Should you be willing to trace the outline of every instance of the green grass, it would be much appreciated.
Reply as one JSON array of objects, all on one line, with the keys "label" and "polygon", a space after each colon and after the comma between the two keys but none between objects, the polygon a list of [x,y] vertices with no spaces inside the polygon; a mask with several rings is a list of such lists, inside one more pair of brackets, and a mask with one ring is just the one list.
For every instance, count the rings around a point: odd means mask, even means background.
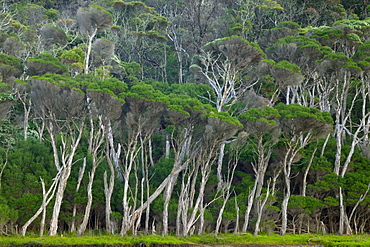
[{"label": "green grass", "polygon": [[185,237],[183,238],[172,236],[163,237],[159,235],[137,236],[129,236],[121,237],[117,235],[105,235],[77,237],[76,235],[50,237],[50,236],[39,237],[30,235],[25,237],[17,236],[0,236],[0,246],[29,245],[47,246],[54,245],[65,246],[69,245],[73,246],[80,245],[102,245],[106,246],[113,245],[131,245],[139,243],[143,243],[148,246],[152,244],[168,244],[179,245],[183,244],[206,245],[246,245],[250,244],[259,245],[311,245],[334,246],[370,246],[370,235],[345,235],[341,236],[333,235],[326,235],[326,236],[310,234],[288,234],[284,236],[277,235],[263,235],[255,237],[250,234],[221,234],[215,239],[212,234],[199,236]]}]

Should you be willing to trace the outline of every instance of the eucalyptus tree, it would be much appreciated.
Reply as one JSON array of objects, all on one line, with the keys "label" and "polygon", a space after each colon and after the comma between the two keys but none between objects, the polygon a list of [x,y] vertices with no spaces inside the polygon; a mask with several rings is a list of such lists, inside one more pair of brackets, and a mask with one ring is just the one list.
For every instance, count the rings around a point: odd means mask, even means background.
[{"label": "eucalyptus tree", "polygon": [[[246,232],[248,228],[250,213],[253,206],[257,213],[257,217],[261,217],[263,210],[262,190],[265,180],[266,172],[269,165],[274,146],[279,140],[281,130],[279,126],[279,121],[280,115],[277,109],[266,106],[267,107],[255,108],[251,108],[245,113],[239,116],[240,120],[245,127],[244,128],[248,134],[248,141],[250,144],[256,157],[252,165],[255,178],[253,187],[248,196],[248,200],[242,232]],[[260,225],[256,224],[255,228],[257,233]]]},{"label": "eucalyptus tree", "polygon": [[59,213],[62,205],[64,192],[66,188],[68,179],[71,173],[72,166],[75,162],[74,157],[80,142],[85,125],[85,119],[87,115],[86,111],[85,96],[78,91],[65,86],[58,85],[42,80],[32,79],[29,83],[31,92],[30,97],[34,105],[35,116],[39,117],[45,126],[48,133],[48,139],[51,144],[53,151],[55,167],[60,175],[58,183],[50,226],[49,234],[54,237],[57,233]]},{"label": "eucalyptus tree", "polygon": [[[112,211],[111,206],[111,202],[117,170],[119,166],[119,160],[118,160],[120,149],[116,151],[114,140],[112,125],[116,126],[119,118],[121,116],[122,110],[123,100],[119,99],[113,95],[103,91],[98,91],[90,90],[86,93],[91,101],[90,108],[90,118],[93,117],[90,121],[91,128],[90,143],[96,145],[91,145],[89,149],[92,151],[93,157],[97,156],[92,160],[96,160],[93,164],[97,165],[98,159],[102,159],[104,155],[107,161],[110,173],[108,182],[107,175],[107,171],[104,172],[104,183],[105,205],[106,229],[108,233],[113,234],[115,230],[112,223],[111,218]],[[98,118],[98,131],[94,130],[94,119]],[[92,183],[93,173],[90,173],[90,179],[89,183]]]},{"label": "eucalyptus tree", "polygon": [[[138,206],[136,204],[139,198],[139,193],[144,193],[143,188],[140,188],[140,184],[137,175],[140,157],[140,152],[146,144],[147,146],[152,136],[160,127],[160,123],[162,112],[165,108],[165,104],[158,102],[153,102],[138,98],[129,98],[127,97],[122,109],[121,122],[123,127],[120,140],[122,147],[122,163],[119,171],[122,175],[123,179],[123,199],[122,197],[123,212],[122,225],[120,233],[123,237],[132,227],[133,231],[135,226],[133,223],[134,211]],[[130,204],[131,199],[133,204],[131,206]],[[132,172],[136,172],[133,175]],[[137,215],[138,218],[141,215]]]},{"label": "eucalyptus tree", "polygon": [[128,2],[122,1],[116,1],[112,4],[111,11],[113,18],[113,23],[114,27],[109,35],[116,45],[116,53],[120,60],[130,62],[136,62],[140,64],[142,69],[141,78],[148,77],[158,80],[166,81],[166,64],[167,60],[166,45],[167,40],[166,33],[166,29],[169,25],[168,20],[155,10],[144,3],[139,1],[132,1]]},{"label": "eucalyptus tree", "polygon": [[281,215],[282,225],[279,233],[282,235],[286,234],[288,220],[287,211],[289,201],[291,194],[291,185],[292,167],[293,163],[299,161],[299,152],[312,141],[325,137],[332,131],[332,118],[328,112],[321,112],[314,108],[309,108],[294,104],[290,105],[279,103],[276,108],[281,116],[279,120],[283,138],[281,141],[282,146],[278,148],[281,152],[277,153],[281,160],[281,164],[283,172],[284,189],[283,194],[283,199],[281,207]]},{"label": "eucalyptus tree", "polygon": [[[121,111],[120,106],[123,104],[119,100],[114,98],[114,96],[102,91],[91,91],[93,90],[87,92],[88,101],[88,105],[87,109],[88,111],[89,123],[88,127],[90,132],[88,142],[88,152],[91,156],[92,167],[89,173],[89,181],[87,185],[87,193],[88,199],[83,220],[77,232],[78,236],[82,236],[86,229],[89,219],[93,198],[93,194],[92,192],[95,173],[97,168],[106,156],[105,153],[107,149],[103,145],[110,145],[106,141],[108,126],[111,120],[116,120],[120,117]],[[109,226],[111,225],[110,218],[111,211],[110,204],[111,195],[108,191],[106,194],[106,217],[108,232],[110,231]],[[111,176],[114,176],[114,172],[111,171]],[[113,187],[113,182],[109,185]]]},{"label": "eucalyptus tree", "polygon": [[[297,103],[303,106],[319,108],[325,111],[329,111],[329,96],[331,92],[331,87],[324,83],[320,78],[318,71],[317,61],[321,59],[326,55],[332,53],[331,49],[322,45],[317,41],[312,38],[301,36],[289,36],[280,39],[270,47],[266,49],[267,57],[276,62],[271,62],[271,67],[268,69],[275,80],[277,90],[274,98],[282,96],[286,99],[287,104],[292,103]],[[287,74],[291,75],[288,77],[285,75]]]},{"label": "eucalyptus tree", "polygon": [[284,8],[277,1],[265,0],[251,1],[253,0],[239,0],[235,2],[237,6],[234,10],[235,14],[235,24],[233,28],[234,30],[238,31],[243,38],[256,42],[260,39],[266,29],[267,30],[276,27],[281,20],[282,20]]},{"label": "eucalyptus tree", "polygon": [[[199,76],[199,81],[208,83],[212,88],[216,97],[215,101],[212,101],[218,112],[229,111],[245,94],[257,82],[258,78],[254,77],[252,71],[260,62],[263,58],[264,54],[259,47],[255,44],[236,36],[232,36],[216,40],[205,45],[203,54],[194,58],[194,63],[191,68],[195,74]],[[220,151],[218,163],[217,174],[220,186],[222,182],[221,168],[226,142],[220,146]],[[244,109],[237,109],[240,111],[246,110]]]},{"label": "eucalyptus tree", "polygon": [[199,82],[204,82],[209,84],[214,91],[216,98],[214,102],[212,102],[215,106],[218,112],[230,110],[233,105],[243,96],[245,92],[253,86],[257,82],[258,78],[253,77],[251,72],[259,63],[264,58],[264,54],[257,44],[252,43],[237,36],[233,36],[215,40],[205,45],[202,54],[194,57],[194,64],[190,67],[198,78]]},{"label": "eucalyptus tree", "polygon": [[[197,221],[199,221],[198,235],[203,232],[204,224],[204,215],[206,208],[218,197],[217,193],[214,198],[210,196],[205,197],[205,192],[208,181],[212,171],[212,166],[217,160],[220,145],[226,140],[233,136],[240,127],[240,123],[237,122],[231,123],[214,118],[218,116],[212,113],[206,116],[209,117],[202,123],[203,127],[199,130],[203,135],[200,140],[201,142],[198,153],[194,157],[186,172],[183,173],[182,185],[178,203],[177,222],[177,231],[180,236],[185,236],[190,233],[191,230]],[[217,222],[215,236],[217,236],[221,222],[224,206],[223,206],[220,211]],[[200,181],[199,187],[196,185],[197,181]],[[228,193],[231,188],[226,188]],[[230,177],[228,181],[233,180]]]},{"label": "eucalyptus tree", "polygon": [[[347,171],[356,147],[364,137],[362,133],[366,128],[366,124],[368,120],[368,114],[362,110],[361,113],[357,118],[356,128],[351,127],[355,124],[352,121],[352,112],[358,99],[364,95],[366,99],[367,91],[365,84],[361,84],[365,87],[361,89],[358,85],[353,85],[354,78],[359,76],[361,70],[353,60],[342,53],[334,53],[326,56],[320,63],[320,72],[322,76],[332,87],[331,102],[332,109],[335,121],[334,135],[336,142],[336,151],[333,172],[338,176],[343,177]],[[345,216],[345,208],[343,198],[343,192],[340,186],[337,194],[339,201],[340,217],[339,226],[339,233],[344,234]],[[342,161],[343,149],[343,142],[347,133],[349,134],[350,142],[350,150],[344,162]],[[368,100],[362,100],[363,104],[362,109],[366,106]]]},{"label": "eucalyptus tree", "polygon": [[93,5],[88,8],[79,8],[77,12],[77,21],[79,29],[82,35],[87,35],[87,49],[84,64],[84,73],[89,74],[90,58],[91,54],[92,46],[94,39],[98,33],[100,31],[108,29],[112,26],[112,18],[111,14],[106,11],[103,7]]}]

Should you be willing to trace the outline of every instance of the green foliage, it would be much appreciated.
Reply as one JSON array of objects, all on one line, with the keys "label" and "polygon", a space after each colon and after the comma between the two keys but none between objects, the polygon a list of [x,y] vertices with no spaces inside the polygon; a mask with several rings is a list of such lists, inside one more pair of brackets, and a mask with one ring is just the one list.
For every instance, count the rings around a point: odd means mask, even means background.
[{"label": "green foliage", "polygon": [[367,18],[363,20],[354,20],[346,19],[340,20],[336,22],[333,24],[334,26],[339,25],[341,25],[352,30],[361,30],[366,28],[370,28],[370,18]]},{"label": "green foliage", "polygon": [[289,62],[285,60],[283,60],[273,65],[273,68],[279,68],[291,71],[300,73],[300,68],[295,64]]},{"label": "green foliage", "polygon": [[46,9],[45,14],[48,18],[49,20],[54,21],[58,20],[58,18],[60,15],[59,11],[55,9],[51,9],[53,8],[49,9]]},{"label": "green foliage", "polygon": [[301,28],[299,24],[295,22],[291,21],[283,21],[279,23],[280,28],[281,27],[285,27],[295,30],[297,30]]},{"label": "green foliage", "polygon": [[280,117],[280,115],[277,109],[273,108],[274,107],[264,106],[266,107],[258,108],[252,108],[250,109],[245,113],[239,116],[239,118],[244,120],[246,121],[255,122],[259,122],[257,121],[263,122],[269,125],[276,125],[279,123],[275,120]]},{"label": "green foliage", "polygon": [[18,126],[14,125],[10,120],[2,119],[0,119],[0,147],[9,148],[15,145],[16,144],[16,140],[15,133],[17,133],[19,131]]},{"label": "green foliage", "polygon": [[213,112],[209,113],[202,116],[209,117],[219,119],[222,121],[227,122],[236,126],[243,127],[243,126],[236,117],[233,117],[228,114],[230,113],[224,112]]},{"label": "green foliage", "polygon": [[307,196],[304,197],[299,195],[291,195],[289,202],[288,207],[295,208],[302,208],[306,213],[310,214],[316,209],[321,206],[322,206],[322,202],[319,200],[313,197]]},{"label": "green foliage", "polygon": [[330,40],[334,38],[340,38],[344,35],[344,31],[340,29],[330,28],[331,27],[321,26],[323,27],[311,28],[313,29],[309,30],[313,32],[312,38]]},{"label": "green foliage", "polygon": [[139,83],[139,78],[142,72],[142,68],[139,63],[133,62],[121,62],[120,61],[119,66],[124,69],[124,79],[127,80],[127,83]]},{"label": "green foliage", "polygon": [[[242,37],[233,35],[235,36],[226,37],[217,39],[206,44],[204,47],[211,46],[219,46],[231,40],[238,40],[244,43],[245,47],[251,46],[252,47],[258,51],[263,57],[265,57],[265,53],[264,52],[257,43],[250,42],[247,40],[242,38]],[[243,51],[238,51],[241,52]],[[220,50],[221,52],[221,49]]]},{"label": "green foliage", "polygon": [[0,53],[0,65],[5,65],[13,67],[19,70],[21,70],[23,69],[22,60],[19,58],[13,56],[7,55],[1,52]]},{"label": "green foliage", "polygon": [[283,118],[287,119],[296,118],[311,118],[324,123],[333,123],[333,120],[331,116],[328,112],[321,112],[320,110],[313,108],[306,107],[296,104],[284,105],[286,104],[280,103],[276,106],[276,108],[279,112]]},{"label": "green foliage", "polygon": [[82,47],[73,47],[72,49],[68,50],[64,50],[61,55],[60,58],[63,60],[67,60],[69,63],[69,61],[73,63],[83,63],[85,58],[85,52],[80,48]]},{"label": "green foliage", "polygon": [[2,197],[0,195],[0,229],[2,230],[3,226],[9,221],[16,221],[18,217],[18,211],[11,208],[7,205],[7,201]]},{"label": "green foliage", "polygon": [[14,100],[14,98],[12,94],[6,93],[2,93],[1,91],[0,96],[0,103],[4,101],[10,101]]},{"label": "green foliage", "polygon": [[40,54],[38,57],[34,58],[27,58],[28,73],[33,76],[34,75],[41,75],[47,73],[53,73],[62,74],[66,72],[68,72],[68,67],[62,63],[59,59],[50,54]]}]

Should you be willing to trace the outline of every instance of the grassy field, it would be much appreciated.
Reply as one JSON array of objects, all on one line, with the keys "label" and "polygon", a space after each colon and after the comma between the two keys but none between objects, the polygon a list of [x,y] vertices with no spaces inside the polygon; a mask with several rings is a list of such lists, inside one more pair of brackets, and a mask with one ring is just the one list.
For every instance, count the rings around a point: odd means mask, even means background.
[{"label": "grassy field", "polygon": [[13,246],[18,245],[39,246],[46,245],[44,246],[57,245],[61,246],[92,245],[100,245],[104,246],[115,245],[130,245],[142,243],[148,246],[152,244],[172,244],[179,245],[183,244],[206,245],[292,245],[311,245],[334,246],[370,246],[370,235],[346,235],[342,236],[332,235],[328,235],[324,236],[311,234],[295,235],[288,234],[284,236],[276,235],[269,236],[265,235],[255,237],[250,234],[241,234],[237,235],[231,234],[220,234],[218,238],[213,238],[213,235],[194,236],[181,238],[173,236],[163,237],[159,235],[141,236],[128,236],[124,237],[108,235],[102,235],[78,237],[73,235],[69,236],[58,236],[54,237],[46,236],[44,237],[30,236],[23,237],[19,236],[0,236],[0,246]]}]

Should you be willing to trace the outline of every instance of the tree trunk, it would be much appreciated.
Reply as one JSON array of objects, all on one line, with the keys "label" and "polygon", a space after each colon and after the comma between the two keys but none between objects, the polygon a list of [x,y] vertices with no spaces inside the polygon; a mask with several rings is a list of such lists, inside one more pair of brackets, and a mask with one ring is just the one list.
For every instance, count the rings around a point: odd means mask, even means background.
[{"label": "tree trunk", "polygon": [[252,209],[253,204],[255,196],[257,184],[258,182],[258,178],[256,178],[254,183],[253,187],[248,196],[248,200],[247,207],[245,212],[244,223],[242,229],[242,233],[246,233],[248,228],[250,213]]},{"label": "tree trunk", "polygon": [[162,234],[163,236],[167,236],[168,234],[168,208],[169,204],[172,194],[173,188],[175,184],[177,179],[177,175],[172,177],[170,182],[168,184],[164,192],[164,200],[163,219],[163,230]]},{"label": "tree trunk", "polygon": [[95,28],[93,32],[91,33],[93,34],[88,34],[88,43],[87,50],[85,58],[85,62],[84,73],[87,74],[89,73],[89,62],[91,54],[92,46],[92,42],[97,32],[97,28]]},{"label": "tree trunk", "polygon": [[307,177],[311,166],[314,158],[314,156],[317,150],[317,143],[315,147],[315,148],[311,155],[311,157],[307,166],[304,172],[302,182],[302,190],[301,194],[304,198],[306,195],[307,181]]},{"label": "tree trunk", "polygon": [[257,218],[254,232],[254,236],[257,236],[260,230],[260,224],[264,207],[268,199],[270,191],[270,184],[271,180],[268,181],[268,182],[266,195],[259,208],[258,209]]},{"label": "tree trunk", "polygon": [[[86,165],[86,157],[85,157],[83,162],[83,166],[80,169],[79,173],[78,180],[75,192],[78,193],[83,176],[85,171]],[[75,224],[76,220],[76,214],[77,210],[76,207],[77,207],[75,203],[74,205],[72,215],[72,222],[70,231],[73,232],[76,230]]]},{"label": "tree trunk", "polygon": [[[49,203],[54,196],[57,186],[59,179],[59,174],[60,176],[59,172],[56,177],[53,180],[53,182],[48,191],[45,194],[45,186],[44,182],[42,178],[40,178],[42,184],[43,190],[43,199],[42,204],[38,210],[22,227],[21,236],[25,236],[28,227],[41,213],[42,211],[45,215],[46,212],[46,208]],[[43,216],[41,222],[40,235],[41,237],[43,230],[43,225],[45,221],[45,218],[43,214]],[[50,192],[51,194],[49,198],[49,196]]]},{"label": "tree trunk", "polygon": [[[104,183],[105,205],[106,227],[107,232],[110,234],[114,234],[115,230],[111,218],[112,209],[111,211],[111,200],[113,192],[115,179],[115,171],[114,167],[119,167],[119,158],[122,146],[118,145],[117,151],[115,150],[112,129],[109,121],[107,122],[106,141],[106,153],[105,153],[110,172],[110,178],[108,184],[107,177],[107,171],[104,172]],[[113,163],[112,161],[113,158]]]},{"label": "tree trunk", "polygon": [[[82,132],[84,125],[84,121],[82,118],[80,125],[77,127],[79,132],[77,137],[71,145],[71,147],[66,146],[66,142],[62,140],[63,144],[61,148],[62,152],[63,162],[63,166],[60,171],[61,173],[60,181],[59,182],[55,200],[52,217],[50,222],[50,226],[49,235],[52,236],[56,236],[58,227],[58,220],[61,206],[64,194],[68,179],[70,175],[74,156],[82,136]],[[49,131],[51,137],[55,133],[50,132]],[[58,153],[54,153],[54,157],[59,155]],[[72,149],[68,152],[67,150],[70,148]],[[53,146],[56,146],[55,142]]]}]

